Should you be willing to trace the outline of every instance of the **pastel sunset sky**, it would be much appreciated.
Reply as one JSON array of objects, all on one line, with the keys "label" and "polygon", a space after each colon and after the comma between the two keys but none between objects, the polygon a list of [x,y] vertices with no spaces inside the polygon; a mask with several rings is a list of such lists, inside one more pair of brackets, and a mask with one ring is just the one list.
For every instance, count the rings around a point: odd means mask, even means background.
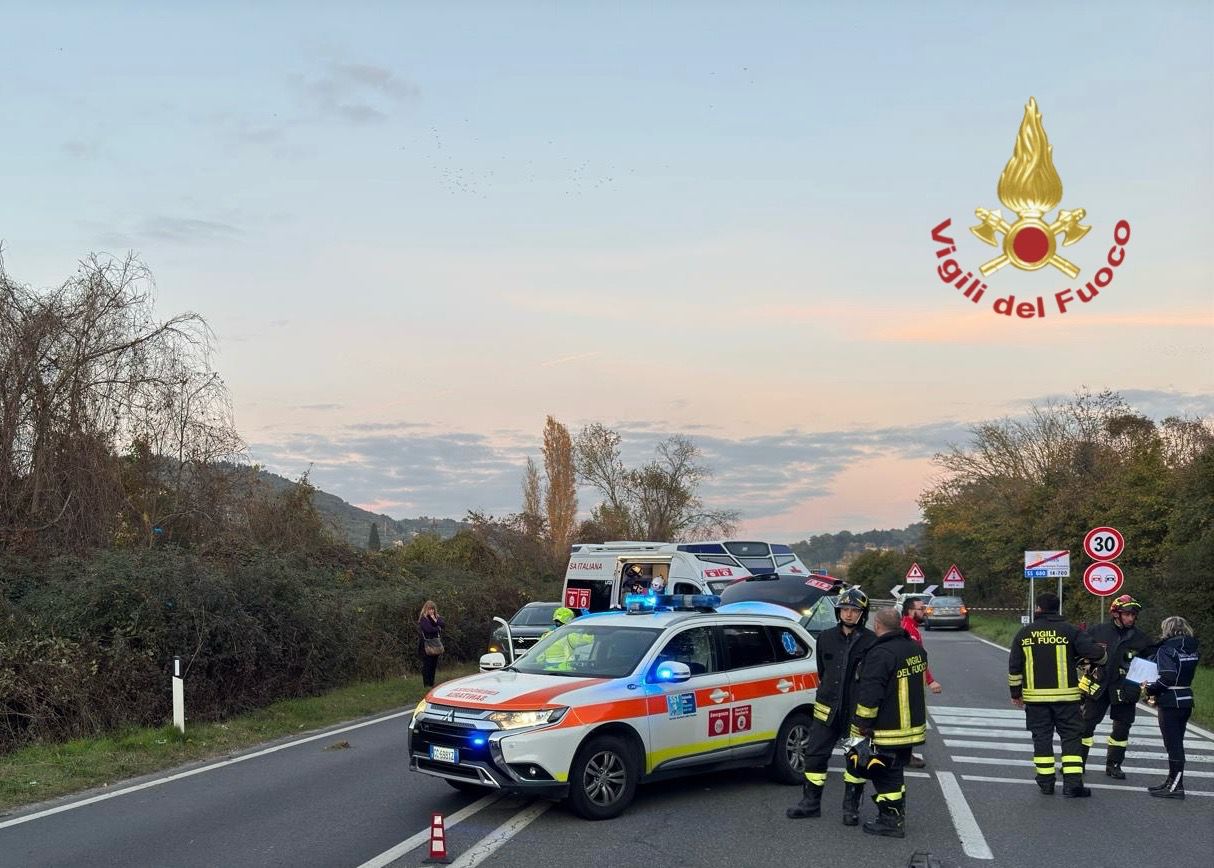
[{"label": "pastel sunset sky", "polygon": [[[824,531],[900,526],[919,519],[916,497],[933,476],[932,453],[967,439],[970,426],[1082,388],[1116,390],[1147,415],[1214,416],[1214,13],[1212,3],[1018,2],[1013,18],[987,4],[827,3],[82,3],[4,4],[0,49],[5,151],[0,224],[7,273],[34,286],[58,285],[88,252],[138,253],[154,273],[160,313],[195,310],[209,320],[250,458],[291,477],[311,468],[314,483],[357,504],[399,517],[517,511],[524,456],[537,454],[546,413],[576,429],[595,420],[619,429],[634,462],[673,432],[691,436],[716,472],[707,499],[743,512],[743,533],[784,540]],[[949,217],[960,263],[970,270],[999,253],[969,233],[975,207],[1003,208],[994,192],[1030,96],[1037,98],[1064,190],[1061,208],[1086,208],[1089,236],[1062,252],[1082,270],[1074,282],[1056,269],[996,271],[978,306],[938,278],[931,229]],[[1096,274],[1123,218],[1133,227],[1124,262],[1097,298],[1059,313],[1051,296]],[[1005,295],[1047,300],[1044,320],[997,316],[989,303]]]}]

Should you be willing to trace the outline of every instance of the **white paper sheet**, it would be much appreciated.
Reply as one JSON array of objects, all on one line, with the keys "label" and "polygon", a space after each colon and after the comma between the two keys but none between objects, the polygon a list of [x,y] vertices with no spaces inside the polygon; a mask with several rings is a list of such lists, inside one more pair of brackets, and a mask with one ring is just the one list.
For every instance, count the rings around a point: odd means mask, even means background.
[{"label": "white paper sheet", "polygon": [[1126,677],[1128,681],[1137,684],[1144,682],[1153,682],[1159,679],[1158,668],[1154,662],[1143,658],[1135,657],[1131,662]]}]

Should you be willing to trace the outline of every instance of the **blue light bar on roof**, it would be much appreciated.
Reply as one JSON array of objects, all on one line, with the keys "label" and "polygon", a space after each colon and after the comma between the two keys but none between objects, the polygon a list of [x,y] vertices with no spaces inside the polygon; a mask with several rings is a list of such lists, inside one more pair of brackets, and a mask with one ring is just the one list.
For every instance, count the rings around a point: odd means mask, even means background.
[{"label": "blue light bar on roof", "polygon": [[690,611],[713,610],[722,602],[718,595],[706,594],[659,595],[651,594],[631,594],[626,596],[624,602],[626,610],[631,614],[659,611]]}]

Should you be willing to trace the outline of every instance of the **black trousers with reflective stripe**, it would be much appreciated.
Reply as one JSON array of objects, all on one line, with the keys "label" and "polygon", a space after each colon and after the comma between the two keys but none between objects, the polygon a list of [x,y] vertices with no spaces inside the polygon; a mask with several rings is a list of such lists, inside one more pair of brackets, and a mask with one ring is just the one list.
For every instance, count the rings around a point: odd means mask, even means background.
[{"label": "black trousers with reflective stripe", "polygon": [[1053,736],[1056,731],[1061,742],[1061,760],[1064,782],[1077,784],[1082,782],[1083,764],[1081,749],[1084,726],[1079,701],[1043,703],[1025,703],[1026,727],[1032,734],[1034,749],[1034,761],[1037,768],[1037,779],[1043,781],[1055,779],[1053,764],[1054,757]]},{"label": "black trousers with reflective stripe", "polygon": [[1099,698],[1085,698],[1082,703],[1082,714],[1084,725],[1082,754],[1086,762],[1089,749],[1092,745],[1096,728],[1108,712],[1112,722],[1112,729],[1108,739],[1107,764],[1119,764],[1123,762],[1128,744],[1129,731],[1136,717],[1136,706],[1132,703],[1110,704],[1110,692],[1107,688]]},{"label": "black trousers with reflective stripe", "polygon": [[879,806],[884,805],[905,814],[905,785],[904,768],[910,762],[912,747],[879,747],[882,753],[891,753],[895,758],[890,768],[872,776],[875,791],[874,800]]}]

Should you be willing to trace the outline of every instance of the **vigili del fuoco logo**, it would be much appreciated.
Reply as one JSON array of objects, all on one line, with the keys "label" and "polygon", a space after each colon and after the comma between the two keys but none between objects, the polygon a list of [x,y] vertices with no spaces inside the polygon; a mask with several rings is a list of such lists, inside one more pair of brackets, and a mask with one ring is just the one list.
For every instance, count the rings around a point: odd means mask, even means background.
[{"label": "vigili del fuoco logo", "polygon": [[1113,227],[1112,245],[1095,273],[1080,283],[1081,267],[1059,251],[1081,242],[1092,228],[1082,222],[1088,217],[1085,208],[1059,209],[1051,222],[1046,216],[1063,201],[1063,188],[1035,99],[1029,98],[1012,153],[996,184],[999,201],[1016,216],[1011,222],[998,210],[976,209],[975,214],[980,222],[969,230],[984,243],[1001,249],[1000,254],[979,265],[978,276],[958,263],[956,241],[947,234],[953,222],[949,217],[932,229],[931,239],[941,246],[936,250],[937,274],[944,283],[954,286],[972,303],[979,304],[990,288],[984,280],[1009,265],[1025,272],[1052,267],[1076,284],[1034,299],[993,292],[992,309],[996,314],[1027,319],[1044,317],[1053,312],[1065,313],[1077,303],[1089,303],[1112,283],[1117,269],[1124,261],[1131,230],[1129,222],[1120,218]]}]

